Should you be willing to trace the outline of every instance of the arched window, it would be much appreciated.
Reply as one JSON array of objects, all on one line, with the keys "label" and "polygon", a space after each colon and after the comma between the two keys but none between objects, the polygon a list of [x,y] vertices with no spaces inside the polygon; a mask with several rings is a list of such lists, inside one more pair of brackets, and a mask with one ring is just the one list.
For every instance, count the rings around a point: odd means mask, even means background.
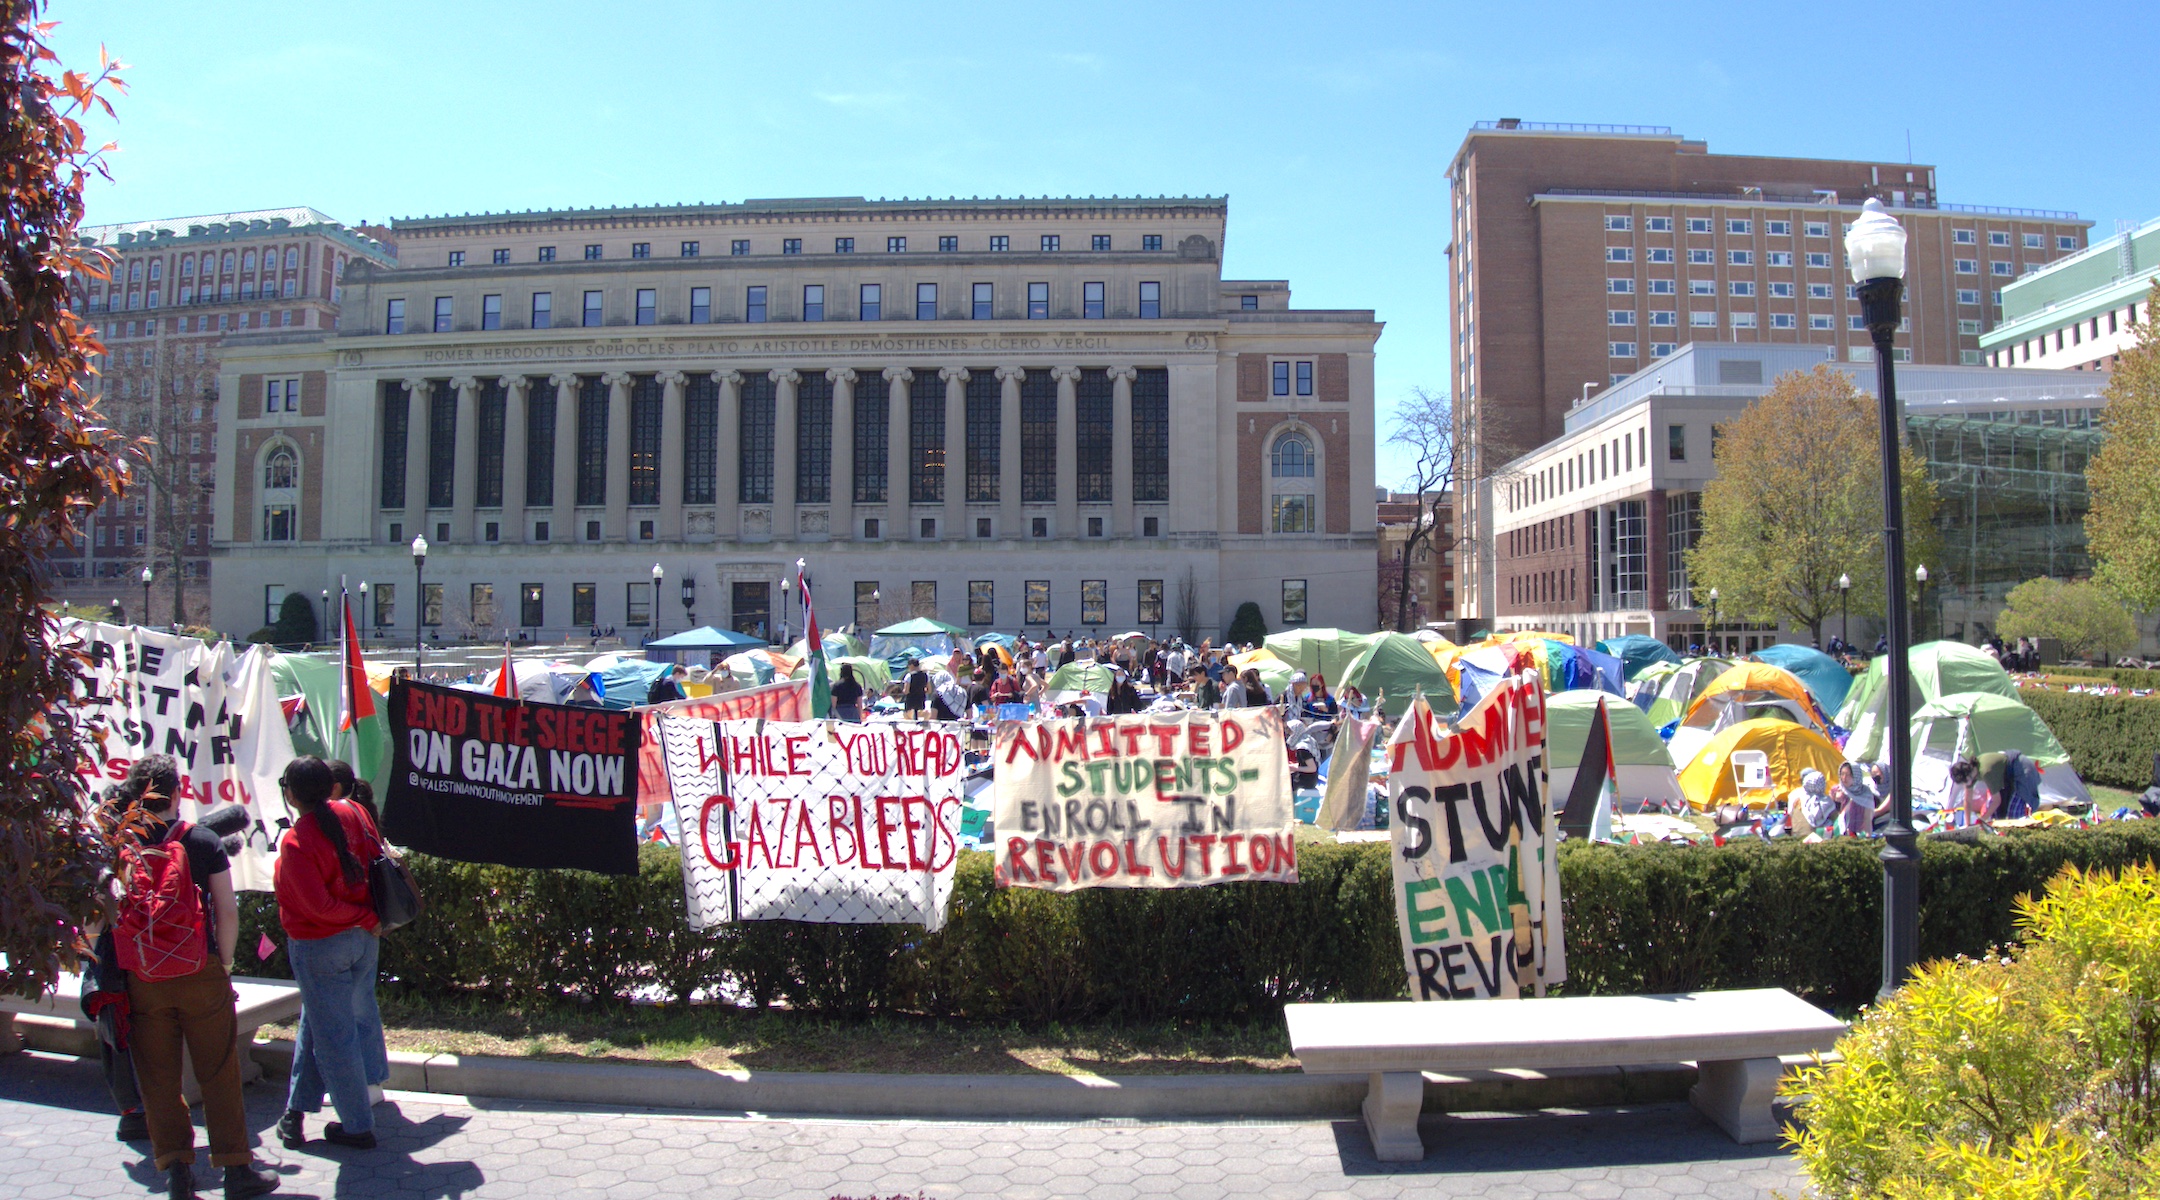
[{"label": "arched window", "polygon": [[241,265],[243,270],[253,270],[255,265],[255,252],[251,250],[243,253]]},{"label": "arched window", "polygon": [[1309,478],[1315,476],[1315,456],[1311,442],[1302,433],[1290,432],[1282,435],[1275,442],[1271,457],[1272,475],[1277,478]]},{"label": "arched window", "polygon": [[284,267],[288,270],[297,268],[298,262],[298,254],[295,248],[288,247],[285,251],[284,256]]},{"label": "arched window", "polygon": [[289,489],[295,486],[296,460],[291,450],[279,448],[266,459],[264,485],[266,489]]},{"label": "arched window", "polygon": [[152,281],[158,281],[161,277],[161,261],[154,260],[149,263],[148,279]]},{"label": "arched window", "polygon": [[184,257],[180,262],[180,272],[183,277],[188,277],[193,275],[194,271],[194,261],[192,257]]},{"label": "arched window", "polygon": [[234,254],[229,250],[223,253],[222,264],[223,271],[231,271],[234,267]]}]

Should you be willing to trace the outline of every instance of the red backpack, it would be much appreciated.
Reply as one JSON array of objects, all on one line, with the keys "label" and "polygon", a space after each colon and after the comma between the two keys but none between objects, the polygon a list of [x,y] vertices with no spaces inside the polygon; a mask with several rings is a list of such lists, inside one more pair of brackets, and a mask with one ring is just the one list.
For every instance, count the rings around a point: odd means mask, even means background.
[{"label": "red backpack", "polygon": [[153,982],[182,978],[201,969],[207,958],[207,921],[183,840],[191,828],[186,821],[175,822],[163,842],[122,852],[122,877],[127,888],[120,903],[115,942],[118,965],[142,980]]}]

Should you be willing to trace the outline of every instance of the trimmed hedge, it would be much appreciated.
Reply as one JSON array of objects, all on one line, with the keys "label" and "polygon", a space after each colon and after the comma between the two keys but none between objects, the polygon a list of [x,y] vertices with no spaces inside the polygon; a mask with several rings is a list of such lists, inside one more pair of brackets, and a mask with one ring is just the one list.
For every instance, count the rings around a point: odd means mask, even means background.
[{"label": "trimmed hedge", "polygon": [[[1287,1001],[1396,998],[1407,993],[1393,911],[1387,845],[1315,843],[1300,847],[1300,883],[1061,894],[992,887],[989,854],[962,854],[947,926],[932,936],[915,927],[747,923],[700,935],[687,930],[676,852],[648,845],[638,875],[619,878],[459,864],[416,856],[411,864],[430,905],[420,922],[383,939],[382,975],[417,992],[621,1000],[638,990],[684,1002],[696,993],[825,1013],[920,1012],[992,1021],[1273,1020]],[[1604,994],[1779,985],[1832,1008],[1853,1009],[1873,996],[1880,977],[1880,842],[1767,843],[1751,839],[1716,847],[1564,845],[1561,858],[1571,992]],[[1921,952],[1928,957],[1981,954],[2013,939],[2013,902],[2073,862],[2092,868],[2160,860],[2160,823],[2132,822],[2085,830],[2037,830],[1923,839]],[[281,944],[269,896],[243,895],[243,945],[251,949],[264,928]],[[281,949],[261,971],[288,974]]]},{"label": "trimmed hedge", "polygon": [[2154,754],[2160,753],[2160,700],[2021,689],[2017,696],[2040,716],[2064,747],[2081,777],[2087,782],[2139,792],[2151,784]]},{"label": "trimmed hedge", "polygon": [[2038,673],[2044,676],[2104,680],[2124,688],[2145,689],[2160,689],[2160,670],[2140,668],[2099,668],[2063,666],[2041,667]]}]

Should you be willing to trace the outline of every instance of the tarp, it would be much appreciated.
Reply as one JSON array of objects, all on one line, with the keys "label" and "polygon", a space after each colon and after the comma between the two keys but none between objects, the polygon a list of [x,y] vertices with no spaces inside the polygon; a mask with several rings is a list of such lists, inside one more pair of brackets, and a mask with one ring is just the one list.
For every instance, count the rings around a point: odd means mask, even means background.
[{"label": "tarp", "polygon": [[1755,660],[1777,666],[1790,672],[1806,686],[1826,715],[1838,712],[1853,683],[1853,676],[1844,665],[1834,658],[1815,649],[1794,644],[1780,644],[1762,648],[1752,656]]},{"label": "tarp", "polygon": [[925,656],[948,657],[955,649],[967,644],[967,630],[931,618],[918,617],[876,630],[867,651],[871,657],[893,660],[912,650],[919,651]]},{"label": "tarp", "polygon": [[1622,660],[1624,680],[1632,681],[1648,666],[1658,663],[1679,664],[1681,657],[1660,640],[1646,635],[1632,634],[1596,642],[1597,650]]},{"label": "tarp", "polygon": [[1268,636],[1262,644],[1277,657],[1309,675],[1319,673],[1332,684],[1340,681],[1344,673],[1377,635],[1358,634],[1328,627],[1290,630]]},{"label": "tarp", "polygon": [[1668,749],[1647,717],[1633,705],[1600,692],[1580,690],[1548,696],[1546,711],[1550,793],[1557,798],[1569,795],[1597,706],[1605,704],[1614,761],[1617,798],[1632,808],[1643,802],[1665,803],[1683,798]]},{"label": "tarp", "polygon": [[[795,658],[769,648],[748,651],[728,657],[720,665],[730,676],[740,681],[761,685],[788,678],[792,675],[799,663]],[[638,702],[644,702],[641,695]]]},{"label": "tarp", "polygon": [[[1912,680],[1912,705],[1915,710],[1945,696],[1967,693],[1986,693],[2015,699],[2018,691],[2001,665],[1985,652],[1951,641],[1937,641],[1914,646],[1908,656]],[[1887,655],[1878,655],[1870,662],[1865,673],[1856,680],[1835,717],[1836,724],[1853,732],[1846,745],[1846,755],[1856,761],[1875,761],[1882,757],[1883,720],[1886,710]]]},{"label": "tarp", "polygon": [[1387,632],[1376,635],[1339,680],[1338,687],[1356,686],[1367,699],[1377,699],[1383,692],[1398,711],[1421,690],[1438,711],[1453,710],[1457,698],[1445,672],[1421,643],[1409,635]]},{"label": "tarp", "polygon": [[645,649],[678,650],[737,650],[742,648],[766,645],[764,639],[708,625],[645,643]]},{"label": "tarp", "polygon": [[1819,732],[1789,721],[1763,718],[1745,721],[1718,732],[1678,773],[1681,790],[1691,807],[1702,812],[1739,798],[1732,767],[1732,755],[1738,751],[1760,751],[1768,758],[1771,790],[1748,795],[1750,807],[1764,806],[1798,785],[1802,772],[1810,767],[1822,771],[1834,781],[1841,759],[1837,747]]}]

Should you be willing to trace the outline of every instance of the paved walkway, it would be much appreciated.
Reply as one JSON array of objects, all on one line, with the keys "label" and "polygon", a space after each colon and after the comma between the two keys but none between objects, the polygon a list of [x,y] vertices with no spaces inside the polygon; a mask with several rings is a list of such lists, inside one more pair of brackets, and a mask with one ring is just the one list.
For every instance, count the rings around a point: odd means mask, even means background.
[{"label": "paved walkway", "polygon": [[[377,1112],[378,1150],[358,1153],[318,1143],[286,1152],[270,1133],[283,1099],[274,1086],[249,1091],[249,1108],[264,1159],[285,1175],[282,1196],[590,1200],[680,1195],[781,1197],[796,1200],[994,1197],[1004,1200],[1266,1197],[1482,1197],[1488,1200],[1554,1195],[1636,1200],[1680,1195],[1730,1200],[1802,1191],[1793,1161],[1772,1147],[1738,1147],[1684,1104],[1566,1114],[1426,1117],[1422,1131],[1432,1152],[1423,1164],[1379,1164],[1356,1121],[1072,1124],[839,1120],[611,1109],[598,1111],[396,1092]],[[121,1146],[95,1065],[24,1052],[0,1059],[0,1196],[39,1200],[141,1196],[163,1185],[142,1143]]]}]

